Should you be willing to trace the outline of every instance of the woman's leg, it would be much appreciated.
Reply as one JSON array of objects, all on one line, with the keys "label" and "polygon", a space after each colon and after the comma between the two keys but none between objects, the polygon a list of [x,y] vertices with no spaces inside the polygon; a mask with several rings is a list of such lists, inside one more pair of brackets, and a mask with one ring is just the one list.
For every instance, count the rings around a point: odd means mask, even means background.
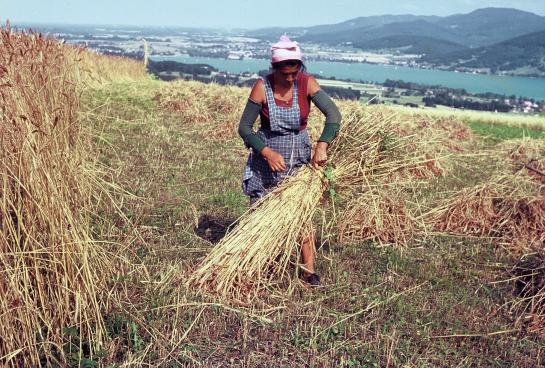
[{"label": "woman's leg", "polygon": [[315,238],[314,229],[311,224],[307,229],[308,229],[303,235],[301,241],[301,249],[302,259],[304,267],[304,276],[308,276],[311,274],[315,273],[314,263],[315,259],[316,250],[315,249]]}]

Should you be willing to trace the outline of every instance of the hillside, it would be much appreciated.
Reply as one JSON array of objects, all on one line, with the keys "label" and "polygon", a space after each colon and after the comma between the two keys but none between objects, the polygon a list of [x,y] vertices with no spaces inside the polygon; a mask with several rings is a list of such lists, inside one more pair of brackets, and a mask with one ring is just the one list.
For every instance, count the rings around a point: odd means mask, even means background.
[{"label": "hillside", "polygon": [[[504,283],[494,283],[508,278],[509,258],[488,240],[471,237],[432,236],[405,247],[377,240],[365,242],[339,241],[336,229],[323,240],[318,263],[326,287],[312,291],[294,279],[290,294],[274,294],[264,304],[232,304],[226,300],[200,295],[183,284],[201,258],[210,252],[227,227],[247,209],[247,199],[240,190],[240,175],[247,153],[236,133],[236,122],[250,90],[188,82],[150,83],[110,85],[97,92],[91,101],[97,118],[106,122],[105,139],[96,139],[102,153],[100,160],[110,164],[128,191],[143,197],[126,200],[123,209],[133,215],[133,227],[141,233],[142,240],[137,240],[133,257],[138,270],[119,280],[120,288],[131,290],[123,306],[131,313],[126,317],[119,311],[109,335],[117,342],[102,363],[133,363],[145,359],[151,366],[169,362],[185,365],[221,366],[229,356],[228,367],[265,365],[279,367],[312,366],[416,366],[424,361],[430,366],[455,366],[462,358],[469,366],[486,367],[492,362],[499,366],[532,367],[540,353],[541,337],[514,326],[506,308],[499,308],[512,299],[511,287]],[[471,143],[471,133],[454,118],[431,120],[423,116],[410,118],[410,114],[401,113],[394,123],[404,129],[414,123],[430,141],[448,138],[458,150]],[[443,193],[479,182],[487,171],[485,161],[467,161],[454,172],[448,164],[442,169],[451,174],[433,181],[433,192]],[[136,327],[141,344],[134,347],[132,330],[124,328],[125,323]],[[349,122],[351,108],[349,104],[341,104],[343,114]],[[317,124],[319,113],[314,109],[311,124]],[[391,110],[365,110],[370,114],[382,111],[389,116]],[[519,137],[524,131],[513,129]]]},{"label": "hillside", "polygon": [[306,36],[311,37],[322,36],[338,32],[351,32],[360,29],[368,29],[383,26],[391,23],[406,22],[410,22],[418,20],[423,20],[434,21],[440,17],[432,16],[402,15],[382,15],[378,16],[360,17],[341,22],[336,24],[320,25],[309,27],[296,27],[284,28],[276,27],[247,31],[246,35],[254,37],[272,40],[277,40],[279,35],[285,32],[291,35],[298,37]]},{"label": "hillside", "polygon": [[355,42],[352,46],[367,50],[395,49],[399,49],[408,54],[416,54],[437,55],[466,50],[467,47],[457,43],[430,37],[403,35],[394,35],[371,40]]},{"label": "hillside", "polygon": [[449,67],[462,67],[478,69],[489,69],[494,72],[497,71],[506,71],[515,72],[522,68],[526,68],[526,74],[532,71],[536,74],[545,74],[545,31],[544,31],[518,37],[490,46],[473,49],[468,49],[454,52],[439,56],[429,55],[424,57],[424,60],[436,65],[445,65]]},{"label": "hillside", "polygon": [[449,29],[461,37],[464,41],[464,45],[471,47],[477,47],[495,44],[519,36],[539,31],[545,30],[545,17],[540,16],[532,13],[515,9],[501,8],[485,8],[476,10],[468,14],[461,14],[449,16],[438,20],[437,24]]},{"label": "hillside", "polygon": [[460,43],[460,38],[452,31],[444,27],[428,21],[420,19],[406,22],[397,22],[369,27],[360,27],[347,31],[333,32],[325,34],[311,35],[305,35],[299,38],[300,41],[307,42],[317,42],[326,43],[332,45],[349,42],[356,43],[390,36],[401,35],[423,37],[431,35],[441,40]]}]

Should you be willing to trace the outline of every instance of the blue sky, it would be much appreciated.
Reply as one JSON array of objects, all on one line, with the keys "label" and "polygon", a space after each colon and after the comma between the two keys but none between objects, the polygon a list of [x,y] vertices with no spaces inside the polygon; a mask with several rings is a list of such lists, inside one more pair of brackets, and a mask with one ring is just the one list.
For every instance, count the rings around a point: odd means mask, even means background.
[{"label": "blue sky", "polygon": [[465,13],[483,7],[512,7],[545,16],[545,0],[520,0],[516,2],[505,0],[451,0],[447,1],[429,0],[297,0],[289,1],[275,0],[266,2],[245,0],[85,0],[0,0],[0,20],[4,21],[8,19],[15,23],[20,22],[32,22],[94,24],[155,25],[197,27],[230,28],[256,28],[272,26],[305,26],[340,22],[354,17],[371,15],[392,14],[448,15],[458,13]]}]

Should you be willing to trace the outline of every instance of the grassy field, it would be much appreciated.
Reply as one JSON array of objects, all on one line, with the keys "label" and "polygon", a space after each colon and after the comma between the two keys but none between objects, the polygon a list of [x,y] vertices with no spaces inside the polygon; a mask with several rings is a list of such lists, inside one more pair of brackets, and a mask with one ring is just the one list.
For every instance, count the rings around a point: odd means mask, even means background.
[{"label": "grassy field", "polygon": [[[386,104],[391,105],[396,105],[396,104],[403,105],[409,103],[415,104],[421,106],[423,106],[423,101],[421,96],[399,96],[401,97],[391,98],[382,98],[382,99]],[[397,101],[397,103],[394,103],[394,101]]]},{"label": "grassy field", "polygon": [[508,126],[518,128],[525,128],[530,130],[541,131],[545,130],[545,116],[526,116],[521,114],[505,113],[498,113],[482,111],[463,110],[445,107],[427,108],[420,108],[416,109],[408,107],[392,105],[391,107],[399,111],[411,114],[421,114],[423,113],[435,117],[444,117],[453,116],[462,121],[471,122],[475,122],[487,124],[497,124],[503,126]]},{"label": "grassy field", "polygon": [[[113,252],[121,252],[131,260],[131,266],[120,265],[111,286],[125,301],[111,307],[105,319],[110,342],[99,356],[88,361],[111,367],[131,366],[280,367],[526,367],[545,366],[545,338],[522,325],[515,324],[509,303],[513,298],[513,284],[508,281],[514,258],[488,240],[449,236],[431,236],[417,240],[404,248],[369,242],[358,244],[327,242],[319,248],[318,272],[323,278],[324,288],[311,290],[302,283],[293,285],[290,294],[273,294],[260,305],[233,304],[202,296],[186,288],[184,280],[200,259],[213,247],[211,241],[247,209],[248,203],[240,188],[240,178],[247,152],[239,138],[232,136],[212,140],[208,129],[216,124],[213,120],[199,123],[160,108],[156,97],[167,84],[151,80],[134,83],[112,83],[84,95],[84,122],[93,127],[100,161],[111,168],[109,175],[127,191],[121,208],[130,221],[108,214],[95,230],[97,234],[108,233]],[[490,137],[479,142],[482,147],[525,133],[517,128],[492,125],[472,120],[471,127],[477,134]],[[481,174],[482,167],[456,172],[435,182],[438,191],[471,184]],[[541,131],[527,135],[541,136]]]}]

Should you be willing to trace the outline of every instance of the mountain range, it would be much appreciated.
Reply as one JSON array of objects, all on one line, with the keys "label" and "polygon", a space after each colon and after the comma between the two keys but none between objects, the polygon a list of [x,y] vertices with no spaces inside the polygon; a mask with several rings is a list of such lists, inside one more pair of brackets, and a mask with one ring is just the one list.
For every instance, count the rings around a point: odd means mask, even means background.
[{"label": "mountain range", "polygon": [[[539,73],[545,73],[545,52],[542,47],[545,29],[545,17],[528,12],[510,8],[482,8],[467,14],[458,14],[444,17],[434,16],[402,15],[391,15],[360,17],[348,20],[341,23],[308,27],[280,28],[267,28],[248,31],[247,36],[276,41],[281,34],[286,33],[297,41],[323,44],[332,46],[343,45],[370,51],[374,50],[395,49],[399,52],[422,55],[422,61],[432,64],[453,67],[482,68],[494,71],[519,69],[527,66],[527,70]],[[527,63],[524,59],[528,53]]]},{"label": "mountain range", "polygon": [[452,67],[474,69],[489,69],[494,72],[501,71],[510,71],[514,74],[526,74],[539,75],[545,73],[545,30],[521,36],[489,46],[471,49],[453,51],[448,53],[435,55],[431,54],[423,57],[423,60],[432,64],[446,65]]}]

